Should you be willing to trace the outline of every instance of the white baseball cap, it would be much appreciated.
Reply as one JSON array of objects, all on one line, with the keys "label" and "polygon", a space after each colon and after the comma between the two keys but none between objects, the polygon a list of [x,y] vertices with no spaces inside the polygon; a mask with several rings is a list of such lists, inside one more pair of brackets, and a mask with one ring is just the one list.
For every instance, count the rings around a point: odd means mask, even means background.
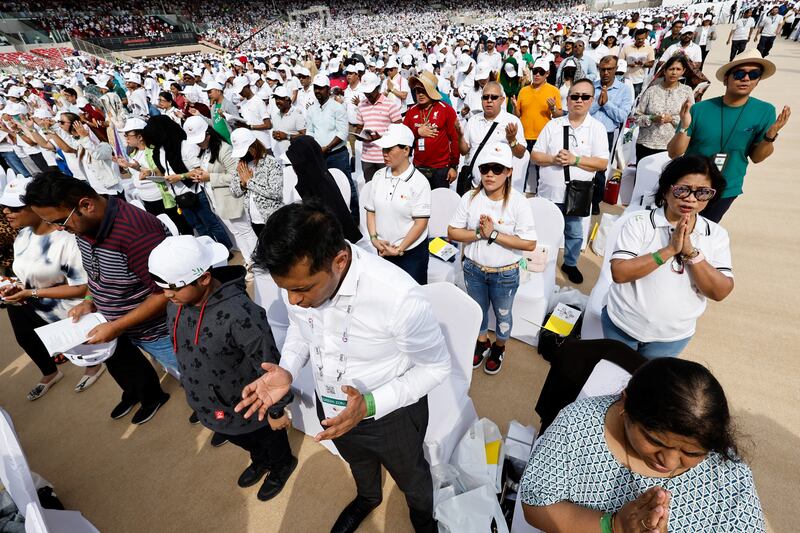
[{"label": "white baseball cap", "polygon": [[498,163],[507,168],[513,168],[513,156],[512,151],[509,145],[505,143],[497,143],[492,146],[488,147],[481,152],[476,163],[478,167],[484,164],[491,163]]},{"label": "white baseball cap", "polygon": [[130,73],[125,76],[125,81],[133,83],[140,85],[142,84],[142,80],[140,75],[135,73]]},{"label": "white baseball cap", "polygon": [[34,111],[33,116],[33,118],[44,119],[54,118],[52,114],[48,109],[44,108],[38,108]]},{"label": "white baseball cap", "polygon": [[246,128],[237,128],[231,133],[232,157],[239,159],[245,156],[249,148],[257,139],[252,131]]},{"label": "white baseball cap", "polygon": [[506,74],[507,75],[513,77],[517,76],[517,70],[513,64],[509,62],[504,65],[504,70]]},{"label": "white baseball cap", "polygon": [[145,128],[147,124],[143,119],[134,117],[135,118],[128,118],[125,123],[121,131],[126,132],[138,130],[141,130]]},{"label": "white baseball cap", "polygon": [[189,235],[169,236],[151,251],[148,261],[148,269],[157,278],[153,281],[161,288],[175,290],[186,286],[196,280],[212,267],[226,265],[229,253],[226,247],[207,236],[196,237]]},{"label": "white baseball cap", "polygon": [[196,115],[188,118],[185,122],[183,128],[187,136],[186,141],[191,144],[199,144],[205,140],[206,132],[208,128],[208,124],[202,116]]},{"label": "white baseball cap", "polygon": [[273,96],[277,98],[289,98],[290,96],[288,90],[285,86],[284,87],[283,85],[276,88],[273,93]]},{"label": "white baseball cap", "polygon": [[330,81],[327,75],[322,74],[318,74],[313,78],[312,85],[320,87],[330,87]]},{"label": "white baseball cap", "polygon": [[0,197],[0,205],[10,207],[22,207],[26,205],[22,202],[20,198],[25,192],[28,185],[32,180],[30,178],[18,177],[9,181]]},{"label": "white baseball cap", "polygon": [[11,97],[17,98],[21,98],[23,97],[26,90],[25,88],[17,86],[12,86],[8,91],[8,96]]},{"label": "white baseball cap", "polygon": [[405,124],[391,124],[385,134],[374,142],[374,144],[382,148],[389,148],[400,145],[401,146],[413,146],[414,142],[414,134]]},{"label": "white baseball cap", "polygon": [[400,68],[395,58],[393,57],[388,60],[384,66],[385,70],[386,69]]},{"label": "white baseball cap", "polygon": [[488,64],[484,63],[478,65],[475,75],[475,80],[479,80],[488,79],[490,74],[490,68]]},{"label": "white baseball cap", "polygon": [[628,65],[627,61],[620,59],[619,61],[618,59],[618,64],[616,69],[616,73],[626,73],[627,71]]},{"label": "white baseball cap", "polygon": [[311,76],[311,75],[310,71],[306,68],[301,66],[295,68],[295,74],[298,76],[302,76],[306,77]]},{"label": "white baseball cap", "polygon": [[224,87],[215,81],[210,81],[206,86],[204,90],[207,92],[214,89],[222,91]]},{"label": "white baseball cap", "polygon": [[381,82],[377,75],[371,72],[367,72],[362,78],[360,83],[359,88],[364,94],[371,93],[380,86]]},{"label": "white baseball cap", "polygon": [[245,77],[238,77],[234,79],[232,86],[235,94],[240,94],[245,87],[249,87],[250,83],[249,79]]},{"label": "white baseball cap", "polygon": [[538,58],[538,60],[537,58],[533,64],[532,69],[540,68],[546,71],[550,71],[550,62],[546,59],[542,57]]}]

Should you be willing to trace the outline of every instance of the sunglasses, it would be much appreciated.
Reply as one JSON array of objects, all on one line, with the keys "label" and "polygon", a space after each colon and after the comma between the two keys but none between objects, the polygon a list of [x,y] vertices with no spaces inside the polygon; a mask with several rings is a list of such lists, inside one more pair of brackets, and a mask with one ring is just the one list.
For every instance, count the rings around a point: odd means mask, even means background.
[{"label": "sunglasses", "polygon": [[422,94],[427,95],[427,91],[422,87],[416,87],[412,89],[412,90],[414,94]]},{"label": "sunglasses", "polygon": [[479,170],[482,175],[488,174],[490,172],[496,175],[500,175],[507,169],[504,165],[497,163],[486,163],[488,164],[479,165]]},{"label": "sunglasses", "polygon": [[77,205],[69,214],[66,218],[60,221],[49,221],[41,219],[49,225],[57,227],[63,229],[71,218],[77,209]]},{"label": "sunglasses", "polygon": [[751,80],[756,80],[760,78],[762,74],[761,70],[753,70],[747,71],[740,69],[733,71],[732,75],[733,79],[739,81],[743,80],[747,77]]},{"label": "sunglasses", "polygon": [[18,213],[22,211],[25,207],[26,206],[11,207],[13,206],[0,206],[0,210],[7,210],[11,213]]},{"label": "sunglasses", "polygon": [[569,95],[570,100],[575,101],[581,100],[583,101],[587,101],[591,99],[593,95],[585,94],[573,94]]},{"label": "sunglasses", "polygon": [[531,71],[533,75],[543,76],[548,72],[541,68],[535,68]]},{"label": "sunglasses", "polygon": [[489,94],[485,94],[481,97],[483,101],[487,101],[492,100],[490,101],[495,101],[501,98],[501,95]]},{"label": "sunglasses", "polygon": [[715,196],[717,191],[715,189],[708,187],[700,187],[696,189],[691,189],[690,187],[682,185],[677,186],[673,185],[671,187],[673,196],[678,199],[685,199],[692,195],[699,201],[707,201],[711,199]]}]

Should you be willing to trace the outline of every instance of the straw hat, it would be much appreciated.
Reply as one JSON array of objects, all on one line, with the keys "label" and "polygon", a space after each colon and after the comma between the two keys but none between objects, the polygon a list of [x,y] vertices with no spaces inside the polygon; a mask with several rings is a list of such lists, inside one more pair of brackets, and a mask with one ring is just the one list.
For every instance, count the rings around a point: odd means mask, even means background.
[{"label": "straw hat", "polygon": [[752,49],[737,56],[735,60],[728,63],[719,68],[716,73],[716,77],[719,81],[724,82],[725,75],[737,66],[745,64],[759,64],[762,68],[762,72],[761,79],[765,79],[770,77],[775,74],[776,70],[775,64],[769,60],[762,58],[760,53],[756,49]]},{"label": "straw hat", "polygon": [[435,100],[441,100],[441,96],[437,88],[438,80],[434,74],[428,71],[424,71],[417,76],[412,76],[409,80],[409,87],[412,88],[422,86],[430,99]]}]

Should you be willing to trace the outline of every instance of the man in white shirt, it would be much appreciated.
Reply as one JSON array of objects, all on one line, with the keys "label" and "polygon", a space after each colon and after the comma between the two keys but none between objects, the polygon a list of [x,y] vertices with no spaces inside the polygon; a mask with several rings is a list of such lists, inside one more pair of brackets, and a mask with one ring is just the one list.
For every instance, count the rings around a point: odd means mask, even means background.
[{"label": "man in white shirt", "polygon": [[495,49],[495,36],[490,36],[486,42],[486,51],[482,52],[478,55],[477,64],[487,63],[490,67],[490,71],[498,75],[502,67],[503,60],[502,58],[502,54]]},{"label": "man in white shirt", "polygon": [[773,6],[766,15],[763,16],[757,27],[756,35],[753,42],[758,42],[757,49],[764,58],[768,56],[773,45],[776,37],[784,23],[783,16],[779,15],[779,6]]},{"label": "man in white shirt", "polygon": [[273,155],[279,160],[289,147],[290,140],[301,135],[305,135],[306,129],[306,121],[302,113],[296,108],[292,106],[291,97],[289,92],[284,85],[275,89],[273,96],[273,100],[278,112],[271,115],[271,121],[273,126],[272,135],[273,142],[272,147]]},{"label": "man in white shirt", "polygon": [[749,40],[752,36],[755,25],[755,21],[752,16],[753,12],[752,8],[747,8],[740,19],[736,20],[730,32],[727,41],[731,46],[729,61],[733,61],[736,56],[744,51]]},{"label": "man in white shirt", "polygon": [[316,100],[312,83],[312,77],[310,71],[304,67],[300,67],[295,69],[297,77],[300,83],[300,87],[297,92],[297,97],[294,104],[306,117],[308,114],[308,109],[312,106],[316,104]]},{"label": "man in white shirt", "polygon": [[283,291],[289,314],[289,325],[280,365],[263,364],[265,375],[245,387],[236,410],[249,417],[256,413],[262,420],[270,406],[284,396],[303,367],[310,362],[314,374],[318,416],[325,430],[316,436],[316,440],[332,439],[342,457],[349,463],[359,494],[341,513],[331,531],[351,533],[382,500],[381,465],[387,468],[406,497],[415,531],[434,533],[432,481],[428,464],[423,453],[423,442],[428,423],[427,394],[450,374],[450,358],[444,338],[428,301],[412,278],[396,266],[345,241],[339,221],[323,207],[313,202],[283,206],[269,217],[254,255],[256,265],[268,272]]},{"label": "man in white shirt", "polygon": [[642,89],[647,69],[651,68],[655,62],[655,53],[653,48],[646,42],[649,31],[643,28],[636,30],[634,34],[634,43],[623,47],[618,58],[627,62],[627,70],[625,74],[625,78],[633,83],[635,95],[637,98]]},{"label": "man in white shirt", "polygon": [[269,131],[272,127],[272,124],[269,111],[264,101],[259,97],[254,94],[250,85],[246,78],[236,78],[234,85],[235,91],[243,98],[240,107],[240,113],[246,128],[252,130],[255,136],[262,144],[266,148],[271,148],[272,144]]},{"label": "man in white shirt", "polygon": [[[596,172],[605,171],[608,164],[609,152],[608,139],[605,126],[601,122],[589,115],[595,96],[594,84],[586,80],[578,80],[570,88],[567,102],[568,114],[552,120],[545,125],[531,152],[531,160],[540,167],[537,195],[552,201],[564,212],[567,185],[565,169],[568,169],[570,181],[592,181]],[[582,216],[565,216],[565,244],[564,261],[561,268],[572,282],[578,284],[583,283],[583,277],[577,266],[583,238]],[[566,134],[569,148],[564,148]]]},{"label": "man in white shirt", "polygon": [[401,114],[403,114],[407,111],[408,105],[407,101],[410,94],[408,82],[399,72],[399,66],[395,59],[390,59],[386,64],[384,68],[385,78],[382,85],[381,91],[387,98],[390,102],[395,101],[399,102]]},{"label": "man in white shirt", "polygon": [[702,62],[702,51],[700,47],[693,42],[695,28],[692,26],[686,26],[681,30],[680,41],[668,47],[660,58],[655,70],[658,71],[662,64],[675,55],[683,53],[694,68],[699,69]]}]

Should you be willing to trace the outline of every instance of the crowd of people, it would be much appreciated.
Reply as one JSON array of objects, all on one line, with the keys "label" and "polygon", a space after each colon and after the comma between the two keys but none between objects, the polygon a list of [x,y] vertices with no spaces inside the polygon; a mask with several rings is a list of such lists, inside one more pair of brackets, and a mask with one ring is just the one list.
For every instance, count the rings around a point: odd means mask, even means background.
[{"label": "crowd of people", "polygon": [[[65,356],[49,354],[33,329],[49,323],[99,312],[105,320],[89,332],[87,344],[108,346],[108,358],[86,367],[75,392],[87,391],[107,370],[123,392],[110,416],[145,423],[169,400],[147,355],[182,385],[194,422],[214,430],[213,446],[231,442],[250,453],[251,463],[237,481],[242,488],[263,482],[257,496],[265,501],[278,495],[297,465],[286,435],[292,383],[306,364],[312,364],[322,439],[332,439],[356,480],[358,495],[336,520],[332,531],[353,531],[381,501],[381,467],[386,467],[404,493],[416,531],[435,531],[431,474],[422,449],[428,418],[427,394],[450,374],[450,354],[420,286],[428,282],[431,203],[435,189],[453,189],[460,195],[445,236],[462,251],[463,288],[483,311],[472,363],[492,376],[500,372],[513,328],[512,313],[524,256],[537,250],[537,228],[528,198],[532,194],[555,204],[565,218],[562,271],[574,285],[584,284],[579,265],[584,219],[598,213],[617,144],[631,127],[636,131],[636,159],[667,155],[651,208],[627,218],[610,259],[613,282],[601,317],[604,336],[650,360],[637,370],[623,394],[578,402],[562,411],[536,446],[520,488],[527,521],[545,530],[655,531],[764,531],[764,519],[750,472],[738,454],[724,391],[706,368],[679,359],[710,299],[721,302],[734,290],[730,237],[720,223],[743,190],[749,164],[762,162],[780,147],[779,135],[792,111],[758,99],[758,84],[783,67],[767,57],[777,35],[798,36],[792,8],[772,7],[753,26],[751,6],[698,12],[679,7],[597,14],[548,3],[549,10],[500,8],[476,26],[452,25],[428,12],[341,3],[333,26],[291,25],[292,43],[266,34],[249,49],[224,56],[196,55],[4,77],[0,82],[0,164],[10,177],[0,200],[0,265],[6,276],[0,292],[17,341],[43,374],[27,396],[37,401],[62,379]],[[264,308],[250,300],[246,285],[261,275],[279,287],[290,321],[279,337]],[[731,16],[731,60],[712,73],[703,67],[708,51]],[[702,98],[711,82],[725,86],[722,97]],[[467,2],[461,14],[479,10]]]}]

